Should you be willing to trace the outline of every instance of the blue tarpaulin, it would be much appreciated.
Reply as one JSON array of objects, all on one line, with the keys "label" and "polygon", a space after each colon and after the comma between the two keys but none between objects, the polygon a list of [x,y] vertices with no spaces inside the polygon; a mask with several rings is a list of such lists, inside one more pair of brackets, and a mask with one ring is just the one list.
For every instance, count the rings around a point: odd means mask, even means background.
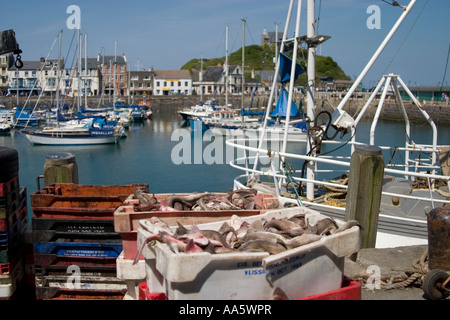
[{"label": "blue tarpaulin", "polygon": [[[288,93],[286,89],[283,89],[280,93],[279,100],[278,98],[277,104],[274,111],[269,115],[272,117],[286,117],[287,113],[288,105]],[[302,116],[302,113],[300,113],[295,103],[292,100],[291,108],[290,117],[298,117]]]},{"label": "blue tarpaulin", "polygon": [[[292,65],[292,59],[287,56],[283,53],[280,53],[280,78],[281,78],[280,82],[284,84],[290,81],[290,77]],[[301,66],[297,64],[296,64],[294,81],[303,73],[307,70]]]}]

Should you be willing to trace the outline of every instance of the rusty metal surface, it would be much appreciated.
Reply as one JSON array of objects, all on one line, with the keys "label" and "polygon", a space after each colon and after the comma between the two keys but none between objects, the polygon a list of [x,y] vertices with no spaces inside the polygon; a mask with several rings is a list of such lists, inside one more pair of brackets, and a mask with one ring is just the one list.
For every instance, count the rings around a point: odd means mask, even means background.
[{"label": "rusty metal surface", "polygon": [[443,207],[439,207],[431,210],[427,216],[428,231],[429,249],[429,269],[442,269],[447,271],[450,270],[450,206],[445,206]]}]

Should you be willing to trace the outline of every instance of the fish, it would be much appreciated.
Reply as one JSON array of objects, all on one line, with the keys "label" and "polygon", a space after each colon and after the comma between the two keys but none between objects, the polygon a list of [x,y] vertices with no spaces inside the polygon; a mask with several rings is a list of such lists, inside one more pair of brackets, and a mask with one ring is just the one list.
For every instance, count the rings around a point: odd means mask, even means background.
[{"label": "fish", "polygon": [[264,229],[268,230],[266,229],[274,228],[277,230],[281,231],[290,230],[293,228],[297,227],[297,224],[293,222],[288,220],[273,219],[269,221],[264,225]]},{"label": "fish", "polygon": [[204,252],[204,250],[196,244],[194,240],[192,239],[190,239],[186,245],[184,249],[184,252],[187,253],[199,253]]},{"label": "fish", "polygon": [[321,220],[319,220],[316,224],[317,229],[316,233],[319,234],[331,234],[335,232],[338,228],[338,227],[334,219],[330,218],[325,218]]},{"label": "fish", "polygon": [[[328,217],[322,218],[318,216],[308,216],[309,222],[305,218],[305,214],[301,214],[288,218],[256,219],[250,223],[237,215],[232,215],[229,221],[224,222],[218,230],[202,230],[198,226],[186,227],[177,221],[177,228],[173,231],[162,219],[155,217],[141,221],[141,225],[153,234],[143,244],[135,260],[136,262],[145,245],[152,241],[158,241],[166,243],[174,253],[182,252],[191,253],[206,252],[212,254],[217,254],[235,252],[266,252],[270,254],[275,254],[315,242],[325,237],[360,225],[357,220],[351,220],[339,227],[334,219]],[[215,197],[204,198],[209,201]]]},{"label": "fish", "polygon": [[172,231],[168,224],[159,218],[157,217],[152,217],[148,220],[141,220],[140,223],[141,226],[148,231],[153,234],[159,234],[160,231],[164,231],[168,233],[172,233]]},{"label": "fish", "polygon": [[357,226],[361,229],[363,229],[359,222],[356,220],[350,220],[348,221],[337,229],[335,233],[338,233],[344,231],[353,227],[353,226]]},{"label": "fish", "polygon": [[272,299],[275,300],[290,300],[287,295],[281,288],[277,287],[276,287],[273,292],[272,295]]},{"label": "fish", "polygon": [[141,187],[137,187],[133,190],[133,194],[135,198],[139,200],[139,203],[135,205],[134,209],[136,210],[134,211],[148,211],[157,210],[159,209],[161,205],[159,204],[157,199],[153,193],[153,197],[149,194],[144,192],[142,188]]},{"label": "fish", "polygon": [[199,233],[208,239],[214,246],[218,246],[229,247],[224,236],[219,232],[214,230],[200,230],[197,226],[193,226],[191,232]]},{"label": "fish", "polygon": [[286,241],[285,240],[285,245],[288,249],[292,249],[298,247],[320,240],[322,236],[315,234],[307,233],[305,233],[300,236],[295,237]]},{"label": "fish", "polygon": [[286,250],[285,246],[279,243],[274,243],[269,241],[263,240],[252,240],[246,242],[242,245],[239,247],[238,251],[261,252],[267,252],[270,254],[277,254],[282,252]]}]

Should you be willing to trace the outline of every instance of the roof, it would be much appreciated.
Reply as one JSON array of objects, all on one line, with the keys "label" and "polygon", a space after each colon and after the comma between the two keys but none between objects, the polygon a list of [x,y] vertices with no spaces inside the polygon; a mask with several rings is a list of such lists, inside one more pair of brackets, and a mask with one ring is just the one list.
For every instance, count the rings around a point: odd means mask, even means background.
[{"label": "roof", "polygon": [[[261,72],[261,81],[266,82],[273,82],[275,71],[271,70],[263,70],[256,73],[257,74],[255,75],[259,77],[259,76]],[[280,80],[280,76],[278,75],[277,79],[278,81]]]},{"label": "roof", "polygon": [[[223,74],[223,69],[225,69],[221,66],[213,66],[207,68],[203,75],[203,81],[206,82],[219,82]],[[231,74],[238,66],[239,65],[235,65],[233,66],[229,66],[229,73]]]},{"label": "roof", "polygon": [[[275,40],[277,37],[277,36],[276,32],[267,32],[267,30],[264,30],[263,33],[263,38],[269,41],[269,43],[274,43],[276,42]],[[277,42],[281,42],[283,37],[283,32],[278,31],[278,40]]]},{"label": "roof", "polygon": [[[99,65],[98,64],[97,58],[87,58],[87,69],[90,70],[97,69]],[[82,58],[81,61],[81,69],[84,70],[85,68],[85,58]]]},{"label": "roof", "polygon": [[112,63],[121,64],[125,64],[127,63],[125,55],[105,55],[103,56],[99,54],[97,58],[98,64],[102,64],[104,60],[105,65],[106,64],[110,64],[110,60],[111,62]]},{"label": "roof", "polygon": [[20,69],[19,69],[14,65],[8,70],[12,71],[14,70],[14,71],[18,70],[21,71],[30,70],[37,71],[35,70],[40,70],[41,66],[41,61],[22,61],[23,63],[23,67]]},{"label": "roof", "polygon": [[155,72],[154,79],[192,79],[190,72],[187,70],[155,70],[154,74]]}]

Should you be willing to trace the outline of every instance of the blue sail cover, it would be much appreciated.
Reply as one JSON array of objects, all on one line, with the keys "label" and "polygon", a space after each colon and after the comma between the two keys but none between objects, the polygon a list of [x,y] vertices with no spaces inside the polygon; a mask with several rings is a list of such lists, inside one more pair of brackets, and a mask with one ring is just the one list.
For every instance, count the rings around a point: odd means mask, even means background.
[{"label": "blue sail cover", "polygon": [[[280,82],[284,84],[290,81],[290,77],[292,65],[292,59],[287,56],[284,53],[280,53]],[[294,81],[303,73],[307,70],[301,66],[297,64],[296,64]]]},{"label": "blue sail cover", "polygon": [[[279,100],[278,98],[277,104],[274,110],[270,115],[272,117],[286,117],[287,113],[288,105],[288,93],[286,89],[283,89],[280,93]],[[291,106],[290,118],[291,117],[300,117],[303,115],[299,111],[294,101],[292,101]]]}]

